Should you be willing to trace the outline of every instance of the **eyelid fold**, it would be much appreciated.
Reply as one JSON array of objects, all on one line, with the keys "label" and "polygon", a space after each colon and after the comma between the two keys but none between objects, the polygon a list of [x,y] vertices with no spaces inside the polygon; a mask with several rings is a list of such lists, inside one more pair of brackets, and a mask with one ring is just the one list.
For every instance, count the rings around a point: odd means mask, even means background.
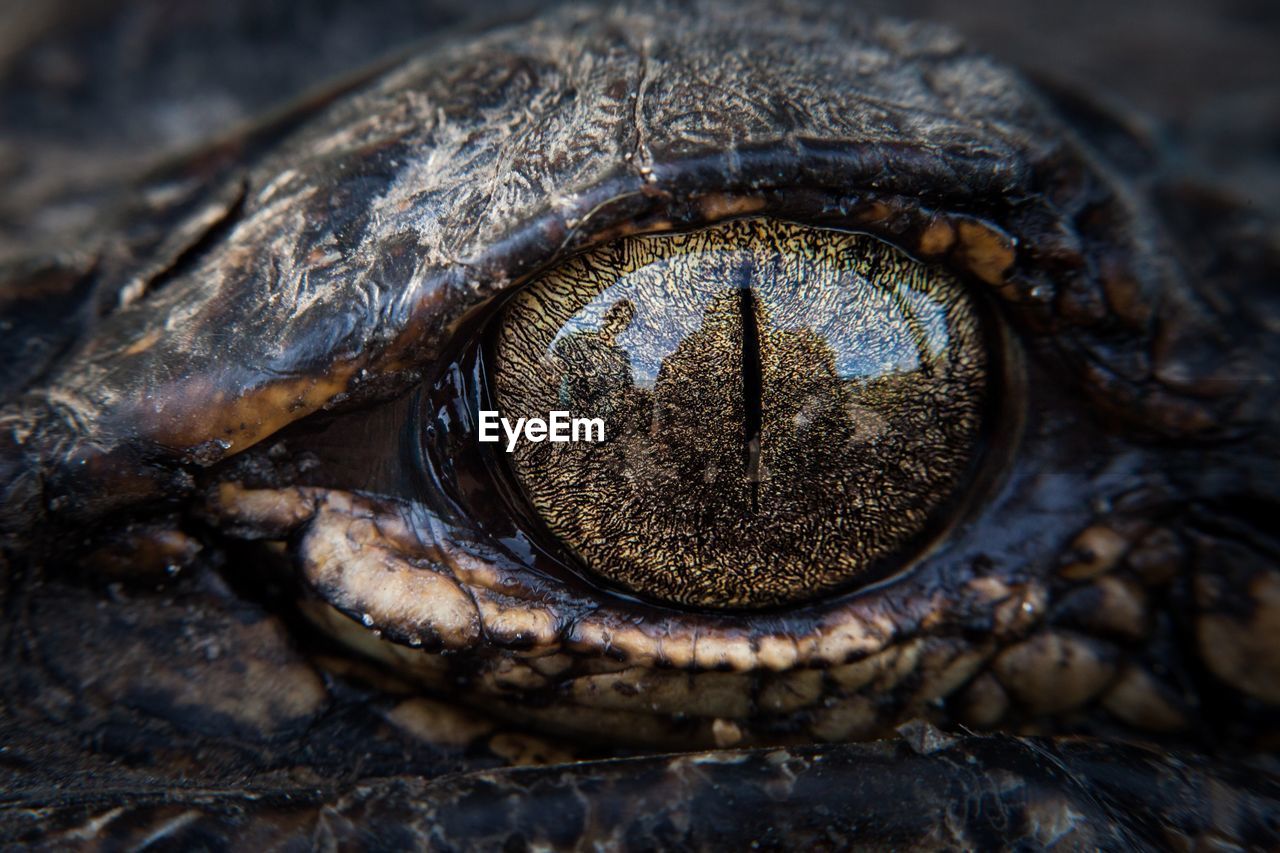
[{"label": "eyelid fold", "polygon": [[[1179,342],[1225,335],[1204,320],[1175,263],[1163,259],[1163,237],[1137,227],[1143,202],[1079,144],[1015,76],[934,29],[822,11],[794,11],[767,33],[746,28],[741,18],[710,6],[662,16],[632,7],[595,17],[573,10],[409,60],[365,89],[342,98],[224,179],[245,185],[244,199],[216,240],[168,274],[162,287],[97,322],[76,351],[0,415],[9,432],[3,489],[44,493],[57,514],[82,518],[191,489],[189,471],[215,464],[316,411],[392,396],[419,381],[444,352],[453,332],[492,298],[573,250],[628,233],[690,227],[745,213],[859,228],[968,272],[1016,305],[1030,330],[1046,333],[1105,405],[1175,435],[1192,435],[1221,420],[1210,413],[1240,401],[1239,363],[1199,348],[1191,361]],[[566,55],[562,32],[572,29],[579,51]],[[102,241],[131,238],[106,223]]]}]

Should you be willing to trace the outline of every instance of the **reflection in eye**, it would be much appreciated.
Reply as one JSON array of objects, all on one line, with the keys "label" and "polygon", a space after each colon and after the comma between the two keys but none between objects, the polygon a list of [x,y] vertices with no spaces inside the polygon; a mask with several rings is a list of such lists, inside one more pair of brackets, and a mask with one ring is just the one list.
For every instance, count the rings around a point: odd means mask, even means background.
[{"label": "reflection in eye", "polygon": [[515,479],[544,525],[593,572],[633,593],[670,603],[709,607],[764,607],[799,602],[837,589],[865,585],[899,568],[936,532],[978,457],[988,391],[988,347],[977,304],[961,283],[873,238],[764,220],[739,220],[689,234],[628,238],[568,261],[518,293],[499,320],[491,381],[497,404],[507,418],[544,417],[553,409],[605,421],[605,442],[518,442],[510,459]]}]

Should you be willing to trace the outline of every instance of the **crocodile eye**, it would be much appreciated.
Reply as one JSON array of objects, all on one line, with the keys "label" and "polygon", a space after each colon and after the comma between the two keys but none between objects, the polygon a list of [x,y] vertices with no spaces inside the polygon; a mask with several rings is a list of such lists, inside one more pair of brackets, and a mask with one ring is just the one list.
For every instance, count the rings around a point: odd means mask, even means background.
[{"label": "crocodile eye", "polygon": [[563,414],[561,441],[510,441],[509,470],[538,521],[592,573],[634,594],[668,603],[715,608],[785,605],[874,582],[901,568],[946,523],[979,455],[989,385],[987,344],[980,312],[966,286],[872,237],[763,219],[732,221],[692,233],[625,238],[565,262],[519,291],[500,314],[491,342],[490,385],[497,410],[509,424]]}]

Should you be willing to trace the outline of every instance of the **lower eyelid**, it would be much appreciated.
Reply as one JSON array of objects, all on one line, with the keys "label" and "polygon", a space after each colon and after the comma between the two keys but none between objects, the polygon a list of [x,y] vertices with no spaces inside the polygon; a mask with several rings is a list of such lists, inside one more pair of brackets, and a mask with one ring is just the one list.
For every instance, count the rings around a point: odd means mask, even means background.
[{"label": "lower eyelid", "polygon": [[[299,488],[252,490],[224,483],[207,509],[212,519],[241,531],[256,529],[292,539],[300,572],[327,603],[314,602],[305,609],[323,628],[359,649],[434,684],[458,691],[449,674],[454,662],[472,673],[463,693],[487,704],[512,702],[512,714],[519,713],[519,695],[538,690],[570,691],[577,698],[564,709],[540,713],[551,726],[593,728],[627,719],[641,741],[715,743],[715,719],[732,719],[747,695],[777,695],[777,725],[798,710],[782,694],[800,690],[806,709],[825,708],[812,725],[835,736],[872,719],[853,696],[822,706],[825,687],[816,694],[812,678],[837,686],[845,697],[856,681],[874,679],[891,694],[894,687],[883,675],[895,665],[913,669],[927,661],[960,679],[959,665],[978,667],[996,645],[1019,635],[1043,610],[1045,589],[1035,584],[1019,587],[976,575],[945,597],[991,613],[993,618],[983,645],[955,658],[961,649],[947,636],[911,639],[910,625],[939,618],[946,608],[941,599],[915,593],[892,598],[863,597],[840,606],[763,619],[662,614],[646,607],[643,615],[562,594],[558,601],[546,586],[523,587],[496,564],[447,542],[423,536],[433,525],[421,517],[421,508],[329,490]],[[690,688],[705,696],[697,732],[672,730],[668,714],[687,698]],[[653,690],[652,702],[635,706],[619,697]],[[483,660],[491,676],[475,678],[474,661]]]}]

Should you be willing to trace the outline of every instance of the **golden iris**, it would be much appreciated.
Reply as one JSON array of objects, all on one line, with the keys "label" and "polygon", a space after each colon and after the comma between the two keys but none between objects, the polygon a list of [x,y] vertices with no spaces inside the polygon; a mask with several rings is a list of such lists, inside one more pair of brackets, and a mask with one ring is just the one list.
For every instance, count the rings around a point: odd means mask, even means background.
[{"label": "golden iris", "polygon": [[625,238],[570,259],[521,290],[503,311],[493,347],[492,381],[497,408],[510,421],[561,412],[605,421],[605,442],[518,442],[510,460],[515,478],[546,527],[592,571],[629,591],[664,602],[714,608],[785,605],[872,582],[903,566],[927,538],[974,464],[983,425],[989,359],[980,312],[964,284],[872,237],[766,219],[728,221],[696,232]]}]

